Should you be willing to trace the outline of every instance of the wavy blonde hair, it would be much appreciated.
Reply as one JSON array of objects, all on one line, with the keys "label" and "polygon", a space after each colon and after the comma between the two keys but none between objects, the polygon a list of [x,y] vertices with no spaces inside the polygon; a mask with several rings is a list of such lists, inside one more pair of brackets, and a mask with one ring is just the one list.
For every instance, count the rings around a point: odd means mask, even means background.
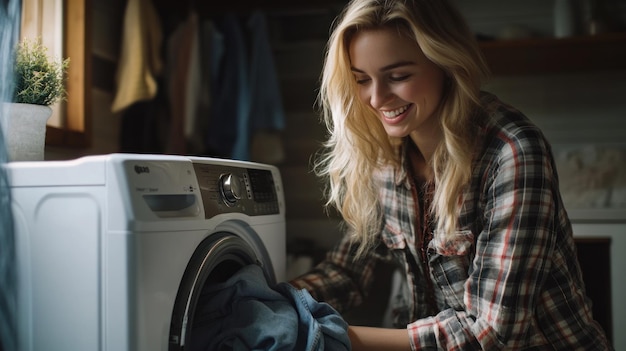
[{"label": "wavy blonde hair", "polygon": [[436,149],[432,161],[437,186],[431,210],[436,223],[436,233],[452,233],[456,231],[460,197],[470,178],[476,128],[474,121],[480,106],[479,96],[482,83],[489,74],[486,64],[471,32],[461,15],[445,0],[351,0],[335,22],[328,43],[317,104],[321,107],[322,118],[329,132],[324,151],[316,160],[314,168],[318,175],[328,179],[326,191],[327,199],[326,206],[336,208],[359,243],[358,256],[374,244],[373,239],[381,230],[381,215],[378,203],[378,190],[374,181],[374,171],[384,165],[400,167],[399,140],[388,136],[375,112],[358,98],[357,85],[351,69],[349,54],[350,43],[356,32],[369,29],[391,28],[415,41],[427,57],[443,70],[448,80],[446,92],[436,114],[440,116],[443,141]]}]

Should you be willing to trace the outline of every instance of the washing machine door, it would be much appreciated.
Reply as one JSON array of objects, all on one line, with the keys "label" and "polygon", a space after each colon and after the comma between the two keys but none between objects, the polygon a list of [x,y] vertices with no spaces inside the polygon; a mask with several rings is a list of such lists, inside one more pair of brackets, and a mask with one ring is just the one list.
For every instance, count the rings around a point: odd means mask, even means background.
[{"label": "washing machine door", "polygon": [[[190,260],[182,279],[175,301],[170,325],[169,346],[169,351],[189,350],[185,345],[191,345],[194,327],[194,319],[196,310],[201,307],[199,304],[203,289],[212,284],[224,282],[245,266],[255,264],[265,267],[256,255],[252,247],[242,238],[232,233],[220,232],[209,236],[198,246]],[[273,274],[268,273],[267,269],[263,269],[266,279],[270,285],[275,283]]]}]

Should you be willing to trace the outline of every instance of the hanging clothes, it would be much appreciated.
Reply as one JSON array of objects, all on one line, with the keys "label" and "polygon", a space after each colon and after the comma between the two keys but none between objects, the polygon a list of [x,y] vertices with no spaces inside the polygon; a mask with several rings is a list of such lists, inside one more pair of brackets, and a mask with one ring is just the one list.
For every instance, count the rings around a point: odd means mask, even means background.
[{"label": "hanging clothes", "polygon": [[213,155],[241,160],[251,160],[250,146],[252,138],[258,133],[263,133],[268,144],[281,145],[273,150],[281,156],[272,158],[277,162],[283,158],[282,145],[275,140],[268,140],[268,134],[272,138],[279,135],[264,133],[269,131],[282,131],[285,126],[285,119],[280,91],[270,43],[265,14],[256,10],[249,17],[244,27],[240,18],[231,12],[214,21],[216,22],[211,49],[212,72],[211,97],[211,111],[208,124],[206,144],[208,152]]},{"label": "hanging clothes", "polygon": [[150,0],[128,0],[125,10],[121,51],[116,77],[117,88],[112,106],[112,112],[120,112],[136,102],[154,99],[157,93],[158,86],[156,77],[162,73],[163,65],[161,57],[162,33],[159,15]]},{"label": "hanging clothes", "polygon": [[187,18],[176,28],[167,41],[167,51],[166,55],[167,63],[166,69],[167,93],[169,100],[170,111],[169,134],[165,147],[166,152],[172,154],[187,154],[187,137],[190,133],[187,126],[194,122],[200,84],[199,77],[198,24],[199,20],[197,14],[192,11]]},{"label": "hanging clothes", "polygon": [[199,84],[194,87],[197,91],[194,109],[195,112],[186,126],[186,134],[188,149],[188,153],[198,155],[205,154],[205,132],[209,125],[209,121],[211,113],[212,94],[211,89],[212,66],[212,49],[216,34],[214,23],[210,20],[205,20],[199,22],[197,38],[197,58],[198,70],[194,73]]},{"label": "hanging clothes", "polygon": [[[234,147],[233,158],[250,161],[250,142],[257,132],[264,133],[266,143],[270,143],[271,136],[279,137],[279,134],[267,134],[266,131],[279,131],[285,129],[285,118],[283,110],[282,98],[275,66],[268,30],[266,15],[258,10],[250,15],[247,23],[247,27],[250,38],[249,87],[249,112],[239,121],[237,139]],[[258,157],[272,158],[275,163],[279,162],[282,157],[272,157],[268,155],[259,155]],[[274,152],[279,153],[283,150],[274,148]]]},{"label": "hanging clothes", "polygon": [[242,125],[248,120],[249,111],[248,68],[247,50],[244,35],[237,16],[231,12],[214,21],[217,31],[213,41],[212,52],[212,59],[213,65],[211,90],[212,94],[211,113],[209,125],[206,134],[206,145],[209,155],[228,158],[233,157],[233,149]]},{"label": "hanging clothes", "polygon": [[[161,141],[163,152],[171,154],[191,154],[272,163],[277,164],[285,157],[279,132],[285,127],[282,99],[272,53],[265,14],[259,11],[254,12],[245,18],[235,13],[229,13],[202,20],[192,8],[183,20],[170,28],[165,45],[165,64],[159,62],[154,39],[158,36],[151,34],[152,25],[125,28],[125,47],[128,63],[121,61],[118,76],[134,78],[134,82],[120,83],[114,107],[118,109],[126,109],[135,103],[152,99],[156,96],[164,96],[168,102],[157,106],[168,108],[165,128],[160,128],[155,139]],[[143,7],[150,7],[149,13],[157,14],[150,6],[150,0],[130,0],[124,22],[131,23]],[[126,121],[123,135],[131,137],[142,124],[137,121]],[[149,48],[151,54],[129,55],[133,46],[138,49]],[[154,61],[159,73],[165,71],[161,80],[151,76]],[[132,109],[133,115],[124,114],[124,119],[133,118],[137,113],[148,109]],[[136,149],[142,145],[135,145],[126,138],[124,144],[129,148]],[[165,93],[157,94],[159,90],[157,82],[162,83]],[[143,46],[135,43],[143,35]],[[255,153],[251,153],[251,142],[255,143]],[[144,121],[150,123],[151,117],[145,116]],[[155,150],[152,141],[150,149]],[[164,124],[159,119],[159,127]]]}]

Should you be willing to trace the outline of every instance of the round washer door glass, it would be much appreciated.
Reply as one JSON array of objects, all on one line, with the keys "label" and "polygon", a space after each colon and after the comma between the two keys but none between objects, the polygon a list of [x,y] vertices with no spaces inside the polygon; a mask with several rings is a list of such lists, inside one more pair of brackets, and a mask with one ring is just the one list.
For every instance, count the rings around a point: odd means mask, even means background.
[{"label": "round washer door glass", "polygon": [[[185,345],[190,345],[193,335],[195,311],[202,306],[202,289],[212,284],[224,282],[246,265],[257,264],[262,265],[256,256],[254,250],[240,237],[230,233],[220,232],[210,236],[198,246],[189,262],[181,282],[174,305],[170,326],[169,345],[169,351],[179,351],[186,350]],[[265,275],[268,282],[272,282],[272,278],[264,268]]]}]

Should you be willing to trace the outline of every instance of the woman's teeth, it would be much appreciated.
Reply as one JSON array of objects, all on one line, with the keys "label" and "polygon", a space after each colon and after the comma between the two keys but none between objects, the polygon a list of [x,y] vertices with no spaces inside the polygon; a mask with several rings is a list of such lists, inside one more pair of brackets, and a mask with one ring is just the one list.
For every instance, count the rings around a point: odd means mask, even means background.
[{"label": "woman's teeth", "polygon": [[394,118],[405,112],[409,107],[409,105],[406,105],[395,110],[389,111],[382,111],[383,115],[387,118]]}]

